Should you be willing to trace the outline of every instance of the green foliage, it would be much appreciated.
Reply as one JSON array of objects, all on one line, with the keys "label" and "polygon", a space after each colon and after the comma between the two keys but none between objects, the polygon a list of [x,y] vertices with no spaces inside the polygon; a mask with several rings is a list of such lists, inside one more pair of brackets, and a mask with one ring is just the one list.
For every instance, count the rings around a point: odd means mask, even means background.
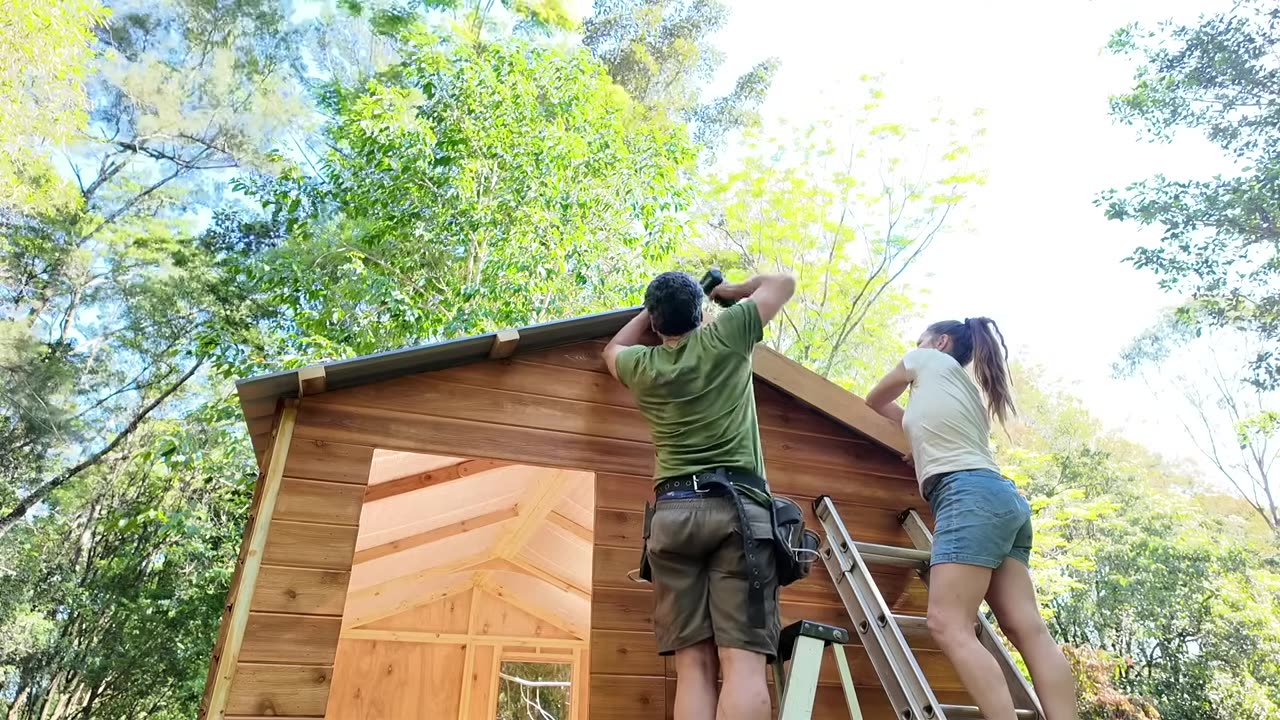
[{"label": "green foliage", "polygon": [[441,49],[425,37],[406,50],[407,60],[358,89],[332,88],[325,109],[336,119],[324,131],[332,150],[319,160],[319,176],[293,172],[251,187],[289,234],[279,248],[253,265],[282,333],[272,359],[345,356],[557,318],[636,302],[653,266],[670,252],[680,231],[679,213],[689,200],[687,173],[693,155],[680,127],[649,117],[614,86],[586,52],[537,48],[521,42]]},{"label": "green foliage", "polygon": [[66,488],[51,495],[48,512],[39,524],[18,529],[0,548],[0,565],[9,571],[0,576],[0,666],[1,696],[13,700],[8,717],[14,720],[92,717],[173,720],[195,716],[232,566],[225,561],[236,553],[256,471],[232,406],[201,408],[182,421],[155,422],[133,439],[128,451],[92,469],[89,483]]},{"label": "green foliage", "polygon": [[1114,685],[1119,663],[1105,652],[1091,648],[1077,648],[1068,646],[1064,649],[1079,689],[1078,710],[1081,720],[1160,720],[1159,712],[1150,700],[1129,695],[1116,689]]},{"label": "green foliage", "polygon": [[726,24],[729,6],[716,0],[596,0],[593,13],[584,23],[584,44],[604,63],[613,79],[639,101],[692,123],[695,141],[713,154],[729,132],[754,126],[759,120],[756,111],[764,99],[779,65],[775,57],[760,62],[736,80],[733,90],[724,96],[705,101],[701,97],[702,89],[725,59],[707,39]]},{"label": "green foliage", "polygon": [[1198,131],[1219,147],[1233,163],[1233,172],[1205,179],[1173,179],[1160,175],[1130,185],[1124,192],[1109,190],[1102,197],[1108,218],[1163,228],[1159,243],[1138,248],[1130,259],[1135,267],[1152,270],[1164,289],[1189,294],[1195,306],[1197,322],[1207,327],[1234,328],[1256,335],[1263,349],[1251,359],[1252,383],[1265,390],[1280,387],[1280,358],[1272,350],[1280,333],[1280,235],[1274,219],[1280,215],[1280,23],[1280,9],[1266,0],[1245,0],[1229,12],[1205,17],[1196,25],[1162,24],[1156,32],[1130,27],[1117,31],[1109,47],[1115,52],[1142,58],[1132,91],[1112,100],[1113,114],[1125,123],[1140,125],[1154,141],[1172,140],[1178,130]]},{"label": "green foliage", "polygon": [[109,13],[93,0],[7,0],[0,22],[0,106],[5,110],[0,115],[0,211],[35,213],[64,209],[76,201],[64,179],[59,177],[43,145],[65,146],[87,127],[89,103],[82,83],[92,58],[93,31],[105,23]]},{"label": "green foliage", "polygon": [[1280,697],[1280,577],[1275,560],[1279,550],[1269,536],[1250,538],[1241,532],[1245,517],[1239,507],[1202,505],[1188,489],[1191,484],[1137,446],[1104,434],[1073,397],[1033,390],[1025,370],[1016,372],[1022,417],[1011,430],[1012,440],[999,448],[1006,472],[1031,498],[1037,537],[1032,566],[1044,613],[1056,638],[1073,646],[1078,669],[1084,670],[1081,706],[1083,717],[1149,717],[1148,697],[1165,720],[1266,718]]},{"label": "green foliage", "polygon": [[[702,255],[701,262],[747,273],[790,271],[797,275],[797,294],[778,321],[767,329],[766,343],[817,372],[862,393],[908,349],[902,342],[902,323],[916,308],[899,281],[903,273],[927,250],[943,227],[956,223],[967,194],[982,181],[982,175],[968,169],[970,140],[938,116],[923,130],[895,122],[880,102],[883,92],[874,82],[866,86],[868,101],[859,114],[849,119],[846,133],[835,121],[797,130],[784,126],[786,137],[767,137],[755,132],[746,133],[744,157],[728,170],[708,177],[700,209],[702,234],[693,253]],[[941,130],[945,136],[941,147],[920,153],[926,134]]]},{"label": "green foliage", "polygon": [[561,663],[503,662],[501,666],[501,677],[498,688],[496,720],[567,720],[571,715],[569,687],[537,687],[519,682],[534,683],[570,683],[572,666]]}]

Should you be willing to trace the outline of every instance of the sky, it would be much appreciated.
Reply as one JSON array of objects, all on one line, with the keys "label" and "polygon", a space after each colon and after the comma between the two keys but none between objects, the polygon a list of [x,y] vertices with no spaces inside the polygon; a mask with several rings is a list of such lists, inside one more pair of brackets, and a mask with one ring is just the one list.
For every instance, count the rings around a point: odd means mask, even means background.
[{"label": "sky", "polygon": [[[922,123],[938,101],[946,114],[963,117],[980,107],[987,132],[974,160],[989,176],[965,213],[965,227],[943,234],[905,279],[924,294],[926,321],[983,315],[997,320],[1015,359],[1039,366],[1048,378],[1080,397],[1107,426],[1173,457],[1184,457],[1188,444],[1169,410],[1138,382],[1112,380],[1111,366],[1124,346],[1154,321],[1160,309],[1177,300],[1159,290],[1154,276],[1122,262],[1135,247],[1158,237],[1131,224],[1107,220],[1095,201],[1102,190],[1126,185],[1156,172],[1200,178],[1226,168],[1220,153],[1196,136],[1179,137],[1171,144],[1150,144],[1109,116],[1108,97],[1131,87],[1133,61],[1103,53],[1112,31],[1133,21],[1153,24],[1167,18],[1191,20],[1222,5],[1211,0],[1129,0],[1041,3],[961,0],[869,3],[843,0],[781,4],[762,0],[732,0],[729,24],[713,39],[727,58],[711,91],[724,91],[736,76],[770,54],[782,64],[762,112],[768,125],[782,118],[802,124],[827,118],[842,104],[856,110],[865,97],[848,91],[862,74],[884,74],[883,86],[890,100],[906,108],[916,105]],[[921,327],[907,333],[913,342]]]}]

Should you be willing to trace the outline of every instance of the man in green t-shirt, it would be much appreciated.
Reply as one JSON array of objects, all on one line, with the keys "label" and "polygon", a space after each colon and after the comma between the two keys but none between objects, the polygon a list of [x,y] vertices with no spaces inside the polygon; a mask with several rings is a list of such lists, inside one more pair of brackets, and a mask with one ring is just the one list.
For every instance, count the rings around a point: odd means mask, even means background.
[{"label": "man in green t-shirt", "polygon": [[[602,354],[611,373],[634,394],[639,410],[648,422],[656,453],[655,508],[648,528],[647,549],[654,591],[654,628],[660,655],[674,655],[677,674],[675,720],[767,720],[771,705],[766,681],[767,663],[776,655],[780,623],[771,513],[753,391],[751,357],[766,325],[794,293],[795,281],[788,275],[762,275],[740,284],[721,284],[711,296],[737,302],[708,324],[702,324],[703,288],[686,273],[668,272],[657,276],[646,289],[644,309],[614,336]],[[726,481],[745,495],[739,504],[724,481],[708,485],[708,478]],[[723,690],[717,699],[717,676],[723,672]]]}]

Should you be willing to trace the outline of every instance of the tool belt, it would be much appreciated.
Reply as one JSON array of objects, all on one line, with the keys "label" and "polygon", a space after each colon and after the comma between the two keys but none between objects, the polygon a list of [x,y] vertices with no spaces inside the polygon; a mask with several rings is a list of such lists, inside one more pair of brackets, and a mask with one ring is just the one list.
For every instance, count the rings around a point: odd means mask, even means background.
[{"label": "tool belt", "polygon": [[[742,491],[739,486],[746,486],[769,498],[769,504],[776,571],[780,586],[787,586],[807,576],[817,555],[819,539],[815,531],[804,529],[802,509],[791,499],[770,494],[766,480],[753,473],[719,467],[682,477],[672,478],[660,482],[655,489],[656,499],[672,491],[691,491],[710,496],[728,495],[733,499],[738,515],[750,577],[748,593],[748,620],[752,627],[765,627],[764,588],[761,579],[764,575],[764,558],[757,550],[758,539],[754,538],[743,500],[757,501],[751,495]],[[656,507],[646,501],[639,575],[641,580],[652,582],[648,551],[651,522]]]}]

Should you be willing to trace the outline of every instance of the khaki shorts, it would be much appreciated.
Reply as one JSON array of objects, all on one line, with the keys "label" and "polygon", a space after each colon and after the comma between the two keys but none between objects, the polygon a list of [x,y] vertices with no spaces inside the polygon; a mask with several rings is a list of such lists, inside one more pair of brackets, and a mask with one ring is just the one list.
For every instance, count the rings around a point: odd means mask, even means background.
[{"label": "khaki shorts", "polygon": [[654,626],[659,655],[666,655],[711,638],[718,647],[743,649],[766,655],[770,661],[776,655],[780,630],[777,572],[770,511],[744,496],[743,503],[765,565],[765,628],[751,628],[747,618],[749,574],[737,510],[730,496],[662,500],[656,503],[647,545],[654,589]]}]

